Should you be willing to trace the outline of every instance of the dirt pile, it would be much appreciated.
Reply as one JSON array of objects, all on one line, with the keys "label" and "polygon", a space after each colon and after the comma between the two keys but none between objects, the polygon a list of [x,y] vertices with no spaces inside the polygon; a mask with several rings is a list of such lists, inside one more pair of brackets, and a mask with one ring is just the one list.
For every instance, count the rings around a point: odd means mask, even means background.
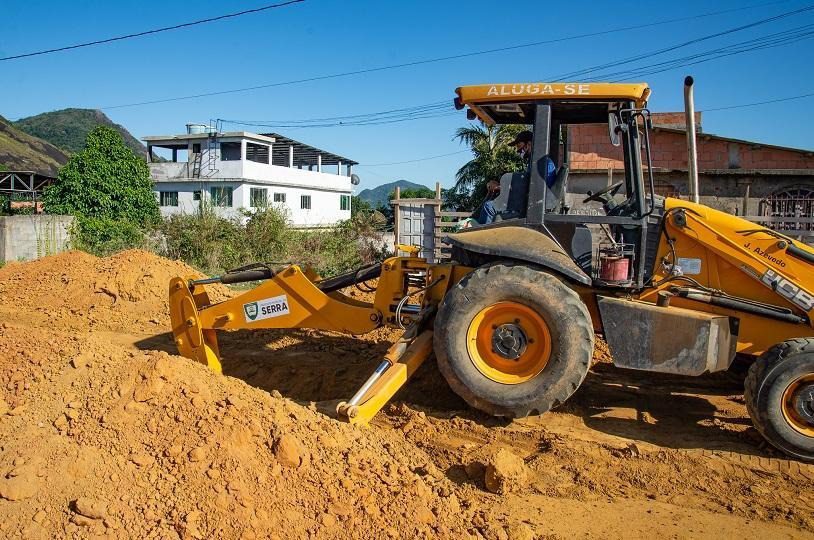
[{"label": "dirt pile", "polygon": [[[0,417],[0,524],[0,537],[39,537],[105,534],[168,538],[339,537],[427,536],[466,537],[469,520],[477,509],[477,491],[457,488],[427,456],[394,432],[353,428],[279,396],[260,391],[234,379],[212,374],[203,366],[163,352],[126,350],[93,337],[76,337],[8,326],[0,329],[0,350],[16,352],[0,363],[1,400],[10,412]],[[31,351],[31,342],[42,345]]]},{"label": "dirt pile", "polygon": [[[164,330],[170,321],[167,300],[169,279],[178,276],[201,277],[198,272],[182,262],[168,260],[146,251],[128,250],[107,258],[98,258],[83,252],[72,251],[26,263],[11,263],[0,269],[0,303],[7,309],[14,308],[19,318],[42,325],[51,324],[58,328],[97,329],[119,329]],[[225,287],[209,287],[213,301],[225,300],[230,294]]]},{"label": "dirt pile", "polygon": [[[170,277],[195,274],[188,266],[132,250],[104,260],[76,252],[0,269],[0,538],[84,538],[98,536],[144,538],[482,538],[489,540],[610,536],[721,537],[810,537],[814,527],[814,467],[773,455],[753,436],[741,395],[743,383],[729,376],[689,379],[613,369],[606,348],[599,346],[591,373],[574,397],[550,414],[513,422],[489,417],[472,410],[449,389],[432,361],[428,361],[367,430],[333,420],[332,407],[358,390],[399,332],[382,328],[359,338],[309,330],[219,332],[225,377],[214,375],[201,365],[173,356],[165,294]],[[230,294],[225,288],[210,287],[217,300]]]}]

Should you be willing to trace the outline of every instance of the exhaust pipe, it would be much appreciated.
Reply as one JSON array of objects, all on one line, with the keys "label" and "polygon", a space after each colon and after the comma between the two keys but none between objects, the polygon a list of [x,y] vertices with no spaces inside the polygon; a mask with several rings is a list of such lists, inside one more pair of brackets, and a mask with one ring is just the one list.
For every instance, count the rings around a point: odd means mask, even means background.
[{"label": "exhaust pipe", "polygon": [[688,155],[689,194],[691,202],[700,203],[699,190],[696,138],[696,128],[693,89],[694,79],[690,76],[686,76],[684,83],[684,95],[686,126]]}]

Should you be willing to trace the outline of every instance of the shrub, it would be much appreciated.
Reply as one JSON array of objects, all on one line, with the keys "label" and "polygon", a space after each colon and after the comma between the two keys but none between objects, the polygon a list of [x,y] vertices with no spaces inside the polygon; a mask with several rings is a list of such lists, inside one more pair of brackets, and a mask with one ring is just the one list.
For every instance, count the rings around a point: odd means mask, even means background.
[{"label": "shrub", "polygon": [[218,216],[210,205],[202,205],[200,212],[195,214],[175,214],[164,219],[159,227],[159,231],[163,238],[162,255],[176,259],[180,259],[200,269],[212,272],[239,266],[246,257],[241,251],[245,249],[243,242],[244,237],[240,221],[236,219],[228,219]]},{"label": "shrub", "polygon": [[249,256],[256,261],[271,262],[278,262],[286,259],[293,237],[287,214],[282,210],[272,207],[266,207],[248,215],[244,233]]},{"label": "shrub", "polygon": [[73,247],[99,256],[106,256],[125,249],[141,247],[142,248],[148,247],[144,231],[136,224],[127,220],[118,220],[107,218],[92,218],[77,216],[72,229],[70,233]]},{"label": "shrub", "polygon": [[203,206],[200,213],[192,215],[174,215],[165,219],[159,229],[163,239],[162,255],[182,260],[210,274],[215,274],[254,262],[264,262],[275,266],[287,263],[295,263],[312,268],[324,276],[342,273],[382,259],[384,255],[375,234],[383,219],[375,214],[361,215],[328,229],[292,229],[286,214],[275,208],[264,208],[248,214],[244,224],[240,218],[229,219],[218,216],[211,207]]}]

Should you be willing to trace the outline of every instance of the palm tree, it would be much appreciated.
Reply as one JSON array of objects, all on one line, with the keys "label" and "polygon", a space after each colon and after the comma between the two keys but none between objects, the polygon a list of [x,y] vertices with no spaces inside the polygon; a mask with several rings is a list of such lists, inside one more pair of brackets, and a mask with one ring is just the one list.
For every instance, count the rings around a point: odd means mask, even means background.
[{"label": "palm tree", "polygon": [[504,173],[522,170],[523,162],[510,144],[518,133],[527,127],[522,125],[494,125],[490,126],[481,123],[459,128],[456,132],[454,138],[469,146],[474,156],[456,172],[456,182],[453,188],[446,193],[449,206],[472,209],[477,201],[485,196],[487,182],[492,179],[499,180]]}]

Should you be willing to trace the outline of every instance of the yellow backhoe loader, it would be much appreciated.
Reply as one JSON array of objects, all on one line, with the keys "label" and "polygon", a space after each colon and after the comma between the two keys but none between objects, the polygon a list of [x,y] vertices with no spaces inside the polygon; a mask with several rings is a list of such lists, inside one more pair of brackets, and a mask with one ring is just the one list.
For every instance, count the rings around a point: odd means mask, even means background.
[{"label": "yellow backhoe loader", "polygon": [[[779,233],[698,203],[691,79],[684,81],[687,106],[691,200],[664,198],[655,193],[650,154],[649,88],[646,84],[560,83],[498,84],[458,87],[455,106],[487,124],[531,124],[533,135],[530,170],[501,177],[496,222],[451,234],[452,260],[433,264],[413,253],[325,280],[296,264],[276,269],[260,263],[201,281],[178,276],[170,284],[172,329],[179,352],[220,372],[217,330],[274,328],[313,328],[359,335],[385,324],[406,329],[359,392],[338,407],[338,415],[354,423],[366,423],[381,409],[423,361],[433,354],[448,384],[473,407],[494,415],[513,417],[543,413],[565,402],[580,386],[590,367],[595,334],[602,334],[610,347],[615,365],[624,368],[697,376],[728,369],[736,353],[755,357],[745,383],[745,400],[755,426],[771,444],[797,459],[814,461],[814,249]],[[608,123],[608,137],[624,156],[624,179],[586,197],[601,204],[605,215],[569,215],[565,199],[568,176],[567,125]],[[210,303],[205,284],[258,281],[260,285],[226,302]],[[342,294],[342,288],[378,278],[374,303],[363,303]],[[557,178],[550,186],[546,181],[548,159],[558,166]]]}]

